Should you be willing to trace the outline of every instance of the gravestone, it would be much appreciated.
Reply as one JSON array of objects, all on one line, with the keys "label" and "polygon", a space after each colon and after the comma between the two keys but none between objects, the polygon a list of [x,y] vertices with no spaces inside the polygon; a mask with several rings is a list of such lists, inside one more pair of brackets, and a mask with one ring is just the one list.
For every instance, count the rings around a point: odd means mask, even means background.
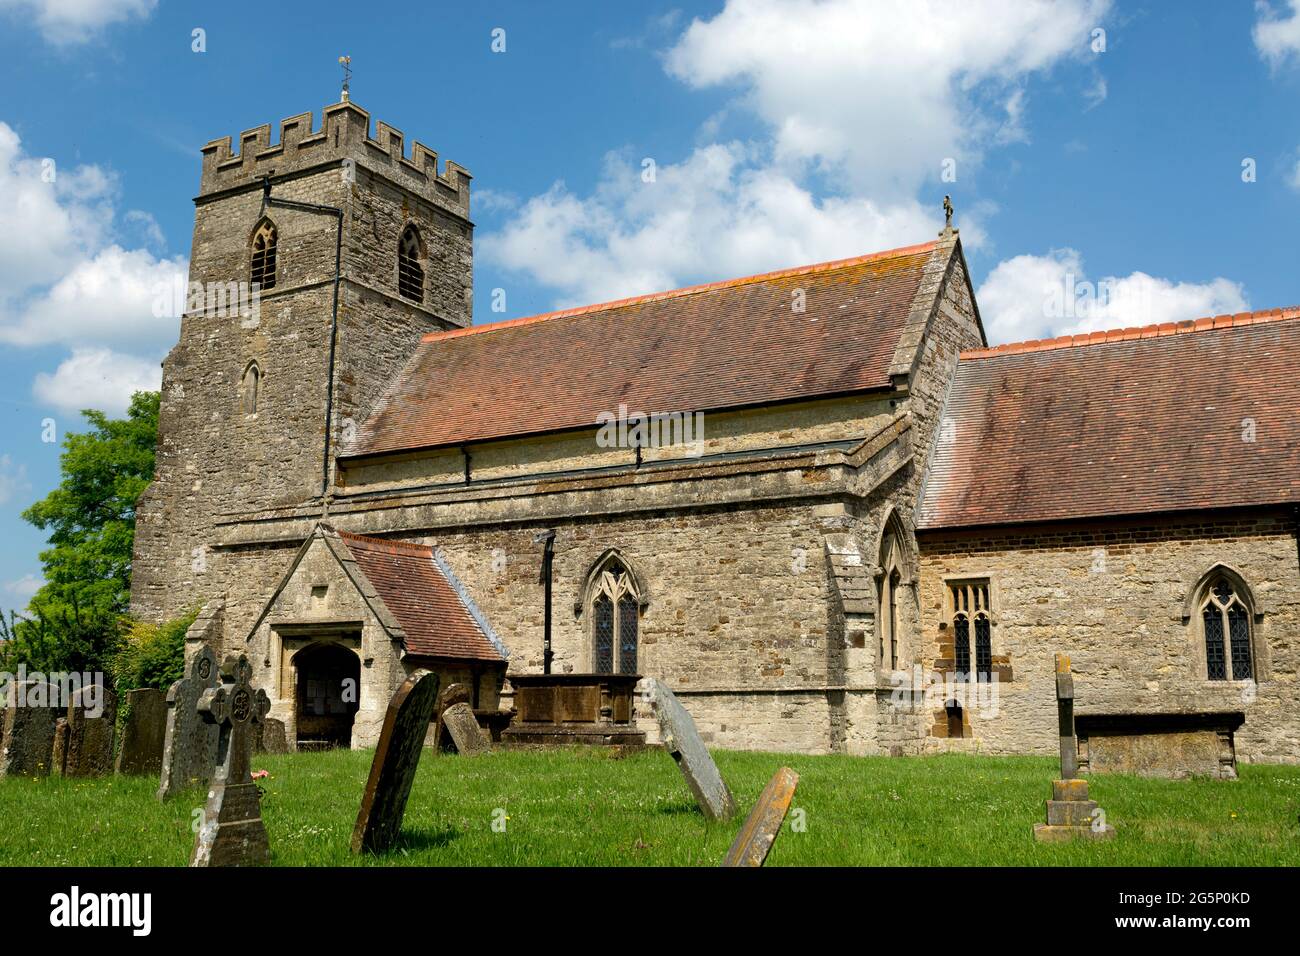
[{"label": "gravestone", "polygon": [[1078,756],[1074,717],[1074,689],[1070,659],[1066,654],[1055,654],[1055,674],[1061,778],[1052,783],[1052,799],[1047,801],[1047,823],[1034,825],[1034,838],[1040,842],[1064,842],[1076,839],[1106,839],[1114,836],[1114,829],[1105,823],[1104,815],[1095,801],[1089,799],[1088,781],[1078,778]]},{"label": "gravestone", "polygon": [[260,798],[258,789],[251,779],[250,768],[254,726],[263,720],[270,708],[270,702],[264,690],[255,690],[250,686],[253,669],[245,655],[231,656],[222,664],[220,684],[204,691],[197,704],[198,713],[219,729],[218,753],[222,761],[213,771],[202,823],[190,862],[191,867],[260,865],[269,862],[270,854],[266,830],[260,815]]},{"label": "gravestone", "polygon": [[435,705],[433,735],[433,740],[435,753],[451,747],[444,728],[443,717],[447,708],[457,703],[472,704],[472,693],[468,684],[457,682],[448,685],[439,691]]},{"label": "gravestone", "polygon": [[209,645],[203,645],[187,664],[187,675],[171,685],[166,698],[167,714],[158,799],[165,799],[189,787],[207,783],[217,761],[219,726],[202,718],[198,710],[198,703],[203,693],[217,686],[220,679],[215,651]]},{"label": "gravestone", "polygon": [[286,726],[282,720],[267,717],[259,724],[256,739],[255,751],[259,753],[276,754],[283,754],[291,752],[287,742]]},{"label": "gravestone", "polygon": [[439,723],[441,736],[438,745],[439,752],[453,752],[463,756],[474,756],[490,751],[491,747],[489,740],[480,727],[469,703],[459,702],[451,705],[445,710]]},{"label": "gravestone", "polygon": [[161,772],[166,722],[166,699],[163,691],[153,688],[128,690],[126,696],[127,716],[124,724],[115,767],[117,773],[132,775],[153,775]]},{"label": "gravestone", "polygon": [[100,684],[82,688],[74,693],[68,705],[66,718],[67,738],[62,772],[68,776],[79,777],[101,776],[113,772],[113,744],[117,713],[117,698],[112,690]]},{"label": "gravestone", "polygon": [[56,722],[61,715],[60,708],[50,704],[59,700],[59,690],[56,686],[33,680],[9,681],[6,687],[6,698],[0,742],[0,776],[44,776],[50,774],[54,747]]},{"label": "gravestone", "polygon": [[390,700],[352,836],[351,852],[381,852],[391,846],[399,834],[405,809],[435,706],[439,680],[436,674],[426,670],[417,670],[408,677]]},{"label": "gravestone", "polygon": [[65,770],[67,758],[67,751],[69,732],[68,723],[66,717],[60,717],[56,719],[50,771],[53,775],[62,775]]},{"label": "gravestone", "polygon": [[663,746],[674,759],[691,789],[702,812],[711,820],[726,820],[735,815],[736,805],[733,797],[699,735],[693,719],[667,686],[657,679],[650,678],[651,701],[658,723]]},{"label": "gravestone", "polygon": [[736,836],[721,865],[725,867],[762,867],[781,829],[799,780],[798,774],[788,768],[782,767],[774,774]]}]

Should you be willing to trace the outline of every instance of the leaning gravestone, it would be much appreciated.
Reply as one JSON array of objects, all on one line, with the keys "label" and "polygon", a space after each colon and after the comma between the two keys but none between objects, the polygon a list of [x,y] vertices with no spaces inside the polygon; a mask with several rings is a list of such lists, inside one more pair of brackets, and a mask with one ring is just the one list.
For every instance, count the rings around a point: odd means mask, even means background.
[{"label": "leaning gravestone", "polygon": [[187,676],[173,683],[166,697],[167,714],[160,783],[156,798],[165,799],[189,787],[207,783],[217,760],[219,726],[202,718],[197,708],[199,700],[204,692],[218,686],[219,676],[215,651],[205,644],[187,665]]},{"label": "leaning gravestone", "polygon": [[437,748],[440,752],[453,752],[463,756],[474,756],[490,751],[491,747],[489,740],[480,727],[472,709],[468,703],[461,702],[452,704],[443,713],[440,725],[442,735]]},{"label": "leaning gravestone", "polygon": [[161,772],[166,722],[166,699],[162,691],[154,688],[128,690],[126,697],[128,711],[123,730],[115,768],[117,773],[132,775],[153,775]]},{"label": "leaning gravestone", "polygon": [[727,867],[761,867],[782,827],[800,777],[792,769],[782,767],[772,778],[742,826],[720,866]]},{"label": "leaning gravestone", "polygon": [[702,812],[711,820],[726,820],[735,815],[736,805],[733,797],[699,735],[693,719],[667,686],[657,679],[650,678],[651,701],[658,723],[663,746],[674,759],[690,787]]},{"label": "leaning gravestone", "polygon": [[435,754],[451,746],[445,731],[443,718],[446,711],[449,707],[457,703],[471,704],[472,694],[470,687],[464,683],[457,682],[448,685],[439,691],[435,704],[433,737]]},{"label": "leaning gravestone", "polygon": [[62,772],[68,776],[77,777],[101,776],[113,772],[113,745],[117,711],[117,699],[113,691],[101,684],[84,687],[74,693],[68,705],[66,718],[67,738]]},{"label": "leaning gravestone", "polygon": [[6,697],[0,741],[0,776],[44,776],[50,774],[55,740],[56,721],[60,715],[59,708],[49,704],[58,700],[58,688],[40,681],[9,681],[6,687]]},{"label": "leaning gravestone", "polygon": [[270,854],[266,830],[260,815],[259,788],[252,782],[250,771],[254,726],[262,721],[270,708],[270,702],[264,690],[253,690],[251,683],[253,669],[245,655],[232,656],[222,664],[220,685],[204,691],[197,705],[198,712],[208,721],[219,728],[218,752],[223,760],[213,771],[203,818],[190,863],[191,867],[260,865],[269,862]]},{"label": "leaning gravestone", "polygon": [[439,680],[436,674],[425,670],[417,670],[409,676],[390,700],[352,837],[351,849],[355,854],[367,851],[378,853],[388,848],[397,838],[435,704]]}]

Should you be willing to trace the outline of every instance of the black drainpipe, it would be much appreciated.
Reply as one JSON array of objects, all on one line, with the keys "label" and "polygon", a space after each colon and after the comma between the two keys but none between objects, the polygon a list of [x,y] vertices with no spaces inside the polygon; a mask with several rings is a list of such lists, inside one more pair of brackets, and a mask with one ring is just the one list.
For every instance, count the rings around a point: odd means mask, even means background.
[{"label": "black drainpipe", "polygon": [[333,287],[333,299],[328,360],[321,494],[323,509],[326,505],[329,479],[332,432],[332,411],[335,373],[339,295],[341,275],[341,254],[342,232],[344,214],[342,208],[275,198],[271,196],[271,182],[269,176],[263,176],[263,189],[262,212],[269,206],[334,216],[337,220],[336,241],[336,254]]},{"label": "black drainpipe", "polygon": [[543,543],[544,547],[539,584],[544,586],[544,622],[543,645],[543,673],[547,675],[551,674],[552,650],[552,568],[554,552],[555,532],[553,529],[538,533],[534,537],[534,543]]}]

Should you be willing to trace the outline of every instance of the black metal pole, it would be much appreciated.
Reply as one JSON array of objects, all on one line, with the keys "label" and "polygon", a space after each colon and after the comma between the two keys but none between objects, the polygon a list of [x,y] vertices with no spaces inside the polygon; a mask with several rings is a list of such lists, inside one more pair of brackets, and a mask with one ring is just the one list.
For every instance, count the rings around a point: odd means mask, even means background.
[{"label": "black metal pole", "polygon": [[552,648],[552,568],[554,550],[555,530],[549,530],[535,535],[534,542],[544,542],[540,579],[544,589],[543,673],[547,675],[551,674]]}]

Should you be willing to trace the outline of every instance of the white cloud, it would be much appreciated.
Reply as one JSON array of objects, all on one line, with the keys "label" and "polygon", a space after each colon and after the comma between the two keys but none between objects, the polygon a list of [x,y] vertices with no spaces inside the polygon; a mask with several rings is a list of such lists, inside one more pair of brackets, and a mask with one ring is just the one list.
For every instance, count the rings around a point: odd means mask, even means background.
[{"label": "white cloud", "polygon": [[6,11],[14,20],[31,18],[47,41],[60,45],[86,42],[107,26],[136,17],[147,18],[156,6],[157,0],[0,0],[0,11]]},{"label": "white cloud", "polygon": [[0,505],[8,502],[16,495],[27,491],[31,488],[27,478],[26,465],[15,463],[9,455],[0,455]]},{"label": "white cloud", "polygon": [[[1256,47],[1261,56],[1274,68],[1280,67],[1291,58],[1300,58],[1300,0],[1285,0],[1279,8],[1264,0],[1258,0],[1256,7],[1258,17],[1252,33]],[[1289,6],[1289,17],[1284,13]]]},{"label": "white cloud", "polygon": [[1203,283],[1174,282],[1136,271],[1125,277],[1106,276],[1096,280],[1088,279],[1080,253],[1069,248],[1050,251],[1046,256],[1022,255],[1001,262],[978,289],[976,296],[991,345],[1113,328],[1132,327],[1249,310],[1249,303],[1242,285],[1219,277]]},{"label": "white cloud", "polygon": [[[1089,34],[1109,7],[1109,0],[968,0],[924,3],[914,0],[730,0],[716,17],[692,21],[664,57],[667,71],[693,88],[725,86],[737,92],[697,130],[697,147],[687,156],[656,156],[655,182],[642,182],[641,154],[611,153],[597,185],[585,195],[558,183],[543,194],[513,204],[489,195],[491,210],[515,209],[505,228],[481,237],[481,258],[556,291],[558,305],[595,301],[870,252],[932,239],[942,223],[939,207],[945,159],[956,159],[959,181],[989,145],[1026,141],[1027,79],[1069,59],[1089,57]],[[749,143],[719,141],[722,124],[745,112],[758,116],[769,138]],[[960,210],[959,224],[967,247],[978,247],[984,236],[981,219],[992,207],[976,204]],[[1097,84],[1079,100],[1099,98]]]},{"label": "white cloud", "polygon": [[12,598],[22,601],[25,606],[45,582],[39,575],[29,573],[19,578],[7,581],[3,585],[4,592]]},{"label": "white cloud", "polygon": [[49,289],[27,300],[13,317],[0,313],[0,341],[21,345],[108,343],[156,346],[169,345],[175,339],[178,318],[170,308],[163,316],[154,316],[161,289],[166,302],[176,280],[185,281],[187,266],[183,257],[160,261],[145,249],[126,250],[112,244],[96,254],[94,258],[77,263]]},{"label": "white cloud", "polygon": [[[912,200],[883,205],[864,198],[818,198],[776,169],[751,163],[748,148],[736,143],[698,148],[681,164],[656,167],[654,182],[643,182],[641,162],[610,154],[599,186],[590,197],[575,196],[560,183],[523,204],[506,228],[481,240],[480,253],[487,261],[528,275],[561,293],[560,306],[596,302],[703,281],[840,258],[933,238],[941,222]],[[978,231],[973,224],[967,229],[974,238]]]},{"label": "white cloud", "polygon": [[84,257],[103,242],[112,222],[112,198],[116,188],[112,177],[96,166],[81,166],[65,169],[52,158],[25,155],[17,132],[0,121],[0,227],[0,297],[61,277],[68,261]]},{"label": "white cloud", "polygon": [[128,248],[116,241],[118,221],[151,245],[161,245],[161,233],[151,215],[133,210],[119,217],[116,210],[117,184],[113,175],[93,165],[64,168],[53,160],[27,155],[15,130],[0,121],[0,344],[23,347],[64,345],[75,350],[54,372],[40,374],[32,386],[35,397],[68,411],[91,406],[114,412],[126,409],[132,388],[157,387],[156,357],[175,341],[178,325],[176,287],[184,288],[188,265],[183,257],[160,258],[146,248]]},{"label": "white cloud", "polygon": [[78,348],[51,373],[37,373],[32,391],[38,400],[66,412],[76,412],[86,408],[95,408],[112,415],[121,415],[126,411],[132,392],[144,390],[157,390],[161,383],[160,358],[152,361],[102,348]]},{"label": "white cloud", "polygon": [[1088,34],[1108,11],[1110,0],[966,0],[956,3],[897,0],[733,0],[711,21],[694,20],[667,58],[668,71],[694,87],[738,85],[748,106],[772,128],[778,161],[813,161],[876,196],[912,196],[921,184],[936,177],[945,158],[976,162],[986,141],[1019,139],[1025,80],[1065,60],[1089,57]]}]

